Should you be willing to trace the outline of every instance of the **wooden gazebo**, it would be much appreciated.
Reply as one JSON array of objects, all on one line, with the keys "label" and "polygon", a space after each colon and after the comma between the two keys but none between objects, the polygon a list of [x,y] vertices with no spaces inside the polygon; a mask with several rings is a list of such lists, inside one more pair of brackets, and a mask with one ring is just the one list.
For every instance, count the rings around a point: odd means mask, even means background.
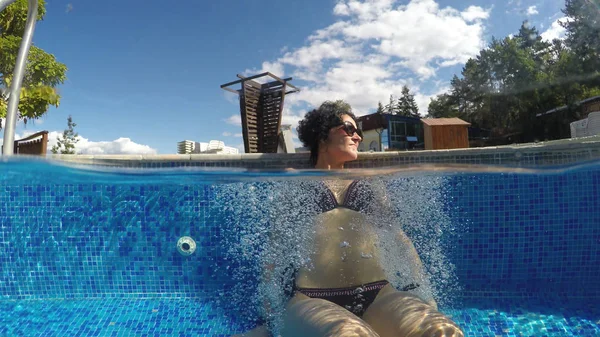
[{"label": "wooden gazebo", "polygon": [[[221,85],[222,89],[235,93],[239,95],[240,109],[245,150],[246,153],[276,153],[278,148],[279,136],[285,95],[299,91],[299,89],[289,83],[293,78],[282,79],[268,72],[253,76],[247,77],[237,74],[238,80]],[[267,76],[274,80],[265,83],[261,83],[255,80]],[[241,89],[235,90],[227,87],[241,83]]]}]

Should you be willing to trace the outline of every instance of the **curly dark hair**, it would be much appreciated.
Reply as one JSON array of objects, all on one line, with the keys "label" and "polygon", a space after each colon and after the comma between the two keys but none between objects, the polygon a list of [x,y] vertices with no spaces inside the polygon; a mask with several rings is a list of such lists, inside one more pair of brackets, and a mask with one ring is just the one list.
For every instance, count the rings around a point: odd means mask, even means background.
[{"label": "curly dark hair", "polygon": [[341,125],[343,123],[342,116],[347,115],[351,117],[356,123],[356,117],[353,113],[350,105],[342,100],[335,101],[326,101],[321,104],[319,108],[310,111],[306,113],[304,119],[300,121],[297,128],[298,136],[304,146],[310,149],[310,159],[311,165],[316,166],[319,149],[319,145],[321,141],[326,141],[331,128]]}]

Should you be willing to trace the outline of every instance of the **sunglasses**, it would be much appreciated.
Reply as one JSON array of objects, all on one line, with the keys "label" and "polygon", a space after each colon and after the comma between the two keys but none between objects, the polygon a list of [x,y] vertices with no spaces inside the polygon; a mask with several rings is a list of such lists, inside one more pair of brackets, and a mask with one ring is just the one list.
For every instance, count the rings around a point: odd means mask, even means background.
[{"label": "sunglasses", "polygon": [[350,137],[353,137],[355,133],[359,135],[359,136],[362,140],[363,136],[362,131],[358,129],[350,122],[349,121],[345,121],[340,128],[342,130]]}]

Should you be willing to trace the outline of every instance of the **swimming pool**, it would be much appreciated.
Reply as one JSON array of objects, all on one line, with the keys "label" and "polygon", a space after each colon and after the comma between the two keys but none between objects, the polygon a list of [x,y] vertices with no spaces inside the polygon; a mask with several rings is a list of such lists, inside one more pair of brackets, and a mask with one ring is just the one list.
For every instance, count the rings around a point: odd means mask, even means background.
[{"label": "swimming pool", "polygon": [[[272,182],[289,186],[294,181],[320,178],[313,173],[309,178],[299,173],[193,169],[137,170],[84,169],[32,160],[0,162],[0,336],[228,336],[252,326],[252,322],[240,319],[239,312],[232,309],[231,291],[243,289],[233,271],[250,267],[227,258],[233,241],[227,237],[231,219],[220,217],[227,212],[239,215],[239,221],[252,220],[252,205],[264,205],[270,194],[264,187]],[[439,237],[446,264],[452,267],[452,275],[437,285],[441,294],[447,294],[453,299],[439,308],[462,326],[467,336],[600,336],[600,284],[596,277],[600,259],[600,161],[580,165],[524,172],[474,172],[450,170],[415,173],[388,173],[382,179],[393,188],[436,181],[432,189],[441,190],[444,230]],[[247,198],[262,186],[267,198],[230,204],[231,209],[222,209],[217,200],[226,190]],[[183,256],[177,250],[177,242],[183,235],[196,239],[197,248],[194,254]],[[424,198],[425,189],[410,189],[391,196],[397,201]],[[253,260],[250,251],[243,261]]]}]

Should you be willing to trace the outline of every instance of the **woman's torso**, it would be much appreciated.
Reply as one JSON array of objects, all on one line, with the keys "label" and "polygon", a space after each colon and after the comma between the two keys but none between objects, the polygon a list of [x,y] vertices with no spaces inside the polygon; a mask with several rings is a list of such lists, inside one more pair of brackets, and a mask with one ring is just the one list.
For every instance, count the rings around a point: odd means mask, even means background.
[{"label": "woman's torso", "polygon": [[[296,288],[338,288],[359,285],[386,279],[385,274],[380,264],[380,255],[376,246],[377,235],[372,225],[367,222],[365,215],[355,209],[346,197],[355,184],[347,181],[337,181],[337,184],[328,184],[336,203],[335,207],[319,215],[315,225],[315,237],[313,243],[311,259],[312,264],[310,268],[301,268],[296,277]],[[349,197],[357,197],[355,193]]]}]

